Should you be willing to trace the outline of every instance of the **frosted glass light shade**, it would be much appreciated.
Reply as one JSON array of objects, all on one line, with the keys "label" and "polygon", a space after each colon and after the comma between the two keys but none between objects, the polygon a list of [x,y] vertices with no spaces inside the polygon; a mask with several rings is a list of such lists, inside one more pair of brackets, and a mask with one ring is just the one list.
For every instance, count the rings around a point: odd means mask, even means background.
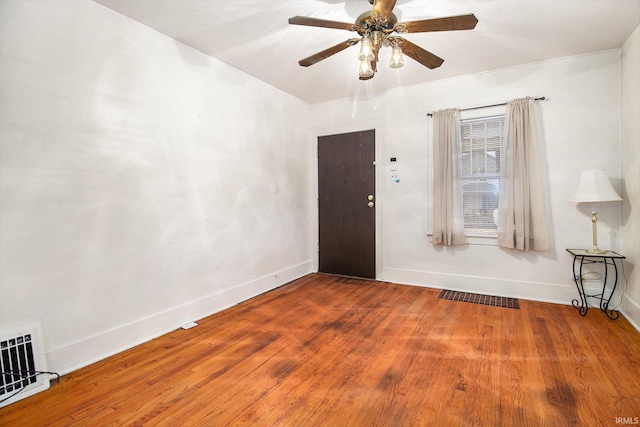
[{"label": "frosted glass light shade", "polygon": [[358,59],[361,61],[365,61],[369,62],[373,60],[374,57],[371,40],[366,34],[361,41],[361,46]]},{"label": "frosted glass light shade", "polygon": [[374,72],[369,61],[360,61],[359,72],[359,77],[368,77],[373,76]]},{"label": "frosted glass light shade", "polygon": [[392,68],[400,68],[404,65],[403,54],[401,49],[400,46],[395,46],[393,47],[389,66]]},{"label": "frosted glass light shade", "polygon": [[573,195],[570,197],[569,201],[578,203],[587,202],[599,202],[618,201],[622,200],[613,188],[604,170],[594,170],[584,170],[581,172],[579,184]]}]

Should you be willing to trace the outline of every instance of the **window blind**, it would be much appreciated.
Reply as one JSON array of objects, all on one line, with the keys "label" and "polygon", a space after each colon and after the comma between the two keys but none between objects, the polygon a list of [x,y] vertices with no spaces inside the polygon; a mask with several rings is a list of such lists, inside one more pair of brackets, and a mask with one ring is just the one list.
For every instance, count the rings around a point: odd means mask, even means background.
[{"label": "window blind", "polygon": [[498,208],[498,201],[500,186],[500,159],[504,126],[504,115],[466,120],[461,121],[462,159],[463,203],[465,229],[495,230],[494,210]]}]

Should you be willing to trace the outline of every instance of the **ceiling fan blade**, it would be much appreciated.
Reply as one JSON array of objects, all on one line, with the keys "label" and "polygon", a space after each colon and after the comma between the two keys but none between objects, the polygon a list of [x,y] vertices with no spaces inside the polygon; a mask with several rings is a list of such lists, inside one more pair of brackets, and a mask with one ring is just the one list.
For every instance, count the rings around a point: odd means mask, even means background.
[{"label": "ceiling fan blade", "polygon": [[405,39],[403,39],[401,45],[402,52],[413,59],[425,66],[431,69],[439,67],[444,61],[443,59],[420,47]]},{"label": "ceiling fan blade", "polygon": [[334,21],[320,19],[300,16],[296,16],[289,19],[289,24],[328,28],[341,29],[350,31],[354,31],[354,25],[352,24]]},{"label": "ceiling fan blade", "polygon": [[469,30],[475,28],[478,21],[474,14],[468,14],[467,15],[453,16],[449,17],[428,19],[417,21],[407,22],[400,24],[406,27],[406,29],[409,33],[442,31],[461,30]]},{"label": "ceiling fan blade", "polygon": [[304,67],[308,67],[329,57],[358,43],[359,43],[360,39],[354,38],[356,39],[350,39],[315,54],[299,61],[299,65]]},{"label": "ceiling fan blade", "polygon": [[374,0],[373,6],[372,17],[387,17],[391,15],[394,8],[397,0]]}]

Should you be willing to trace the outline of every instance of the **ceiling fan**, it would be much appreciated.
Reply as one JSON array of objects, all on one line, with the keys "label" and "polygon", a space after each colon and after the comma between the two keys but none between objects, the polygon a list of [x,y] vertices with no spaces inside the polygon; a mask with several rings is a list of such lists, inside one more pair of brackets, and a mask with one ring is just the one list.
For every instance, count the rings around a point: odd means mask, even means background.
[{"label": "ceiling fan", "polygon": [[404,65],[403,53],[425,66],[431,69],[439,67],[445,60],[401,37],[392,35],[394,32],[399,34],[425,32],[461,30],[474,29],[478,21],[475,16],[471,14],[398,23],[396,15],[392,12],[397,0],[367,0],[373,5],[372,10],[361,14],[353,24],[301,16],[296,16],[289,19],[289,24],[339,29],[357,32],[361,37],[352,38],[338,44],[299,61],[300,66],[308,67],[352,46],[361,43],[359,76],[360,80],[367,80],[372,78],[377,70],[378,55],[379,49],[384,45],[392,48],[391,60],[389,65],[393,68],[398,68]]}]

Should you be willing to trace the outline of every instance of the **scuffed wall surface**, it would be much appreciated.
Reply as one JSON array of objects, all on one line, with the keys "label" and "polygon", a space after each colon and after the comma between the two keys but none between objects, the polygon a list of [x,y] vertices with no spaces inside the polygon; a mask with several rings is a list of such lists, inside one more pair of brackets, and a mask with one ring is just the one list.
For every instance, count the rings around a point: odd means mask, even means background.
[{"label": "scuffed wall surface", "polygon": [[[309,105],[91,1],[3,1],[0,5],[0,323],[2,327],[42,318],[48,349],[53,352],[70,346],[82,352],[81,342],[122,327],[123,342],[104,343],[100,348],[125,346],[166,330],[161,321],[140,331],[127,326],[187,306],[173,321],[215,310],[279,284],[277,273],[309,264],[311,255],[310,211],[316,204],[308,195],[313,146],[309,144]],[[260,284],[243,293],[236,288],[261,280]],[[99,358],[104,350],[91,349],[85,358]],[[191,311],[188,306],[205,298],[208,303]],[[81,360],[56,363],[82,364]],[[69,369],[69,365],[52,368]]]}]

